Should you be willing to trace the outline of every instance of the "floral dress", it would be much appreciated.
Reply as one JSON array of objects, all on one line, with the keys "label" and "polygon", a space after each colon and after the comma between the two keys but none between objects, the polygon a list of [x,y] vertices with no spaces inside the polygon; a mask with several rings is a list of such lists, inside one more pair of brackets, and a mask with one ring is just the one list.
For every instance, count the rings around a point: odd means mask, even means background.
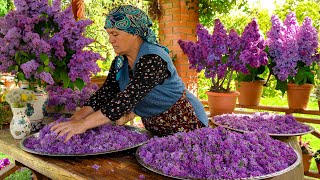
[{"label": "floral dress", "polygon": [[[123,116],[131,112],[138,103],[141,100],[156,86],[162,84],[171,75],[167,68],[167,64],[160,56],[151,54],[153,55],[146,55],[141,57],[135,66],[135,71],[134,76],[130,69],[130,82],[122,93],[120,90],[119,85],[116,79],[116,71],[114,67],[115,60],[112,64],[107,79],[103,85],[88,101],[85,105],[90,106],[96,111],[101,110],[102,113],[111,120],[115,121],[119,119]],[[142,121],[146,129],[157,135],[161,136],[175,133],[176,132],[193,130],[194,129],[204,127],[204,125],[199,121],[191,104],[187,98],[184,92],[180,99],[169,109],[158,116],[147,118],[142,117]]]}]

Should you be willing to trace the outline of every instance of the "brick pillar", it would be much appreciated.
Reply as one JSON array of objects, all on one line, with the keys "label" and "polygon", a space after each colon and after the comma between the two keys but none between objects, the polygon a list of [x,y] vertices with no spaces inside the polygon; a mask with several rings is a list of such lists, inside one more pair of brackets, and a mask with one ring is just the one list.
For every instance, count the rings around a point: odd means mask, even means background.
[{"label": "brick pillar", "polygon": [[186,55],[184,55],[180,47],[177,43],[179,39],[186,40],[195,41],[197,40],[196,33],[196,26],[199,22],[199,16],[198,12],[194,9],[187,8],[190,7],[198,7],[197,1],[188,4],[188,7],[185,0],[159,0],[164,12],[163,17],[159,19],[159,33],[160,43],[168,47],[171,52],[170,53],[171,57],[176,57],[174,63],[179,75],[182,79],[188,89],[192,93],[197,96],[198,86],[197,80],[198,80],[196,71],[189,69],[189,63]]}]

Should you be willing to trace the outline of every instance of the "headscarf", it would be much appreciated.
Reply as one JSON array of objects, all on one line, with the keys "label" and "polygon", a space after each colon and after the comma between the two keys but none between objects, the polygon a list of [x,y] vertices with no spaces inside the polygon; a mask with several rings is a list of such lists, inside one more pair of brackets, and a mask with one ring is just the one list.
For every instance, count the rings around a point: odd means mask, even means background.
[{"label": "headscarf", "polygon": [[[151,28],[152,26],[152,22],[148,15],[145,12],[138,8],[134,6],[130,5],[124,5],[111,10],[109,13],[106,17],[105,25],[104,27],[105,29],[110,28],[114,28],[134,35],[138,35],[145,41],[149,43],[157,45],[161,47],[168,53],[170,53],[169,52],[168,48],[159,44],[157,40],[154,32]],[[116,79],[119,80],[123,64],[124,64],[124,60],[123,56],[118,55],[117,57],[116,55],[116,67],[117,75]]]}]

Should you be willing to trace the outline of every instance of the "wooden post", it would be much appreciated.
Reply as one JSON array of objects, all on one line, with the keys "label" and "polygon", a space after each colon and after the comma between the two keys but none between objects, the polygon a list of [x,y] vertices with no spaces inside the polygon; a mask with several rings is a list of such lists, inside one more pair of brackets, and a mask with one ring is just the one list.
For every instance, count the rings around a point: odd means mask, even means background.
[{"label": "wooden post", "polygon": [[78,20],[84,18],[84,11],[85,9],[84,0],[72,0],[71,5],[72,3],[72,9],[74,16],[75,19]]},{"label": "wooden post", "polygon": [[198,5],[198,1],[190,2],[187,6],[185,0],[160,0],[160,3],[163,9],[163,16],[159,20],[159,33],[160,43],[168,47],[171,52],[169,53],[174,60],[175,65],[179,75],[182,79],[188,89],[192,93],[197,96],[198,84],[197,71],[189,69],[189,63],[186,55],[184,55],[180,47],[177,43],[179,39],[186,40],[195,41],[197,40],[196,31],[196,26],[199,22]]}]

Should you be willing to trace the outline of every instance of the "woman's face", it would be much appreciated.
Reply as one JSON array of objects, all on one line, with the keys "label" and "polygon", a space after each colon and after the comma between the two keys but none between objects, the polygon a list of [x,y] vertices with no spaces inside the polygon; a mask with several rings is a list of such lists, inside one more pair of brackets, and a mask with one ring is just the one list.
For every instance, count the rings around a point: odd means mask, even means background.
[{"label": "woman's face", "polygon": [[125,55],[129,53],[131,49],[133,43],[137,40],[136,36],[135,36],[124,31],[118,30],[119,29],[109,28],[111,29],[106,29],[106,30],[109,35],[109,43],[111,43],[116,54],[123,55]]}]

